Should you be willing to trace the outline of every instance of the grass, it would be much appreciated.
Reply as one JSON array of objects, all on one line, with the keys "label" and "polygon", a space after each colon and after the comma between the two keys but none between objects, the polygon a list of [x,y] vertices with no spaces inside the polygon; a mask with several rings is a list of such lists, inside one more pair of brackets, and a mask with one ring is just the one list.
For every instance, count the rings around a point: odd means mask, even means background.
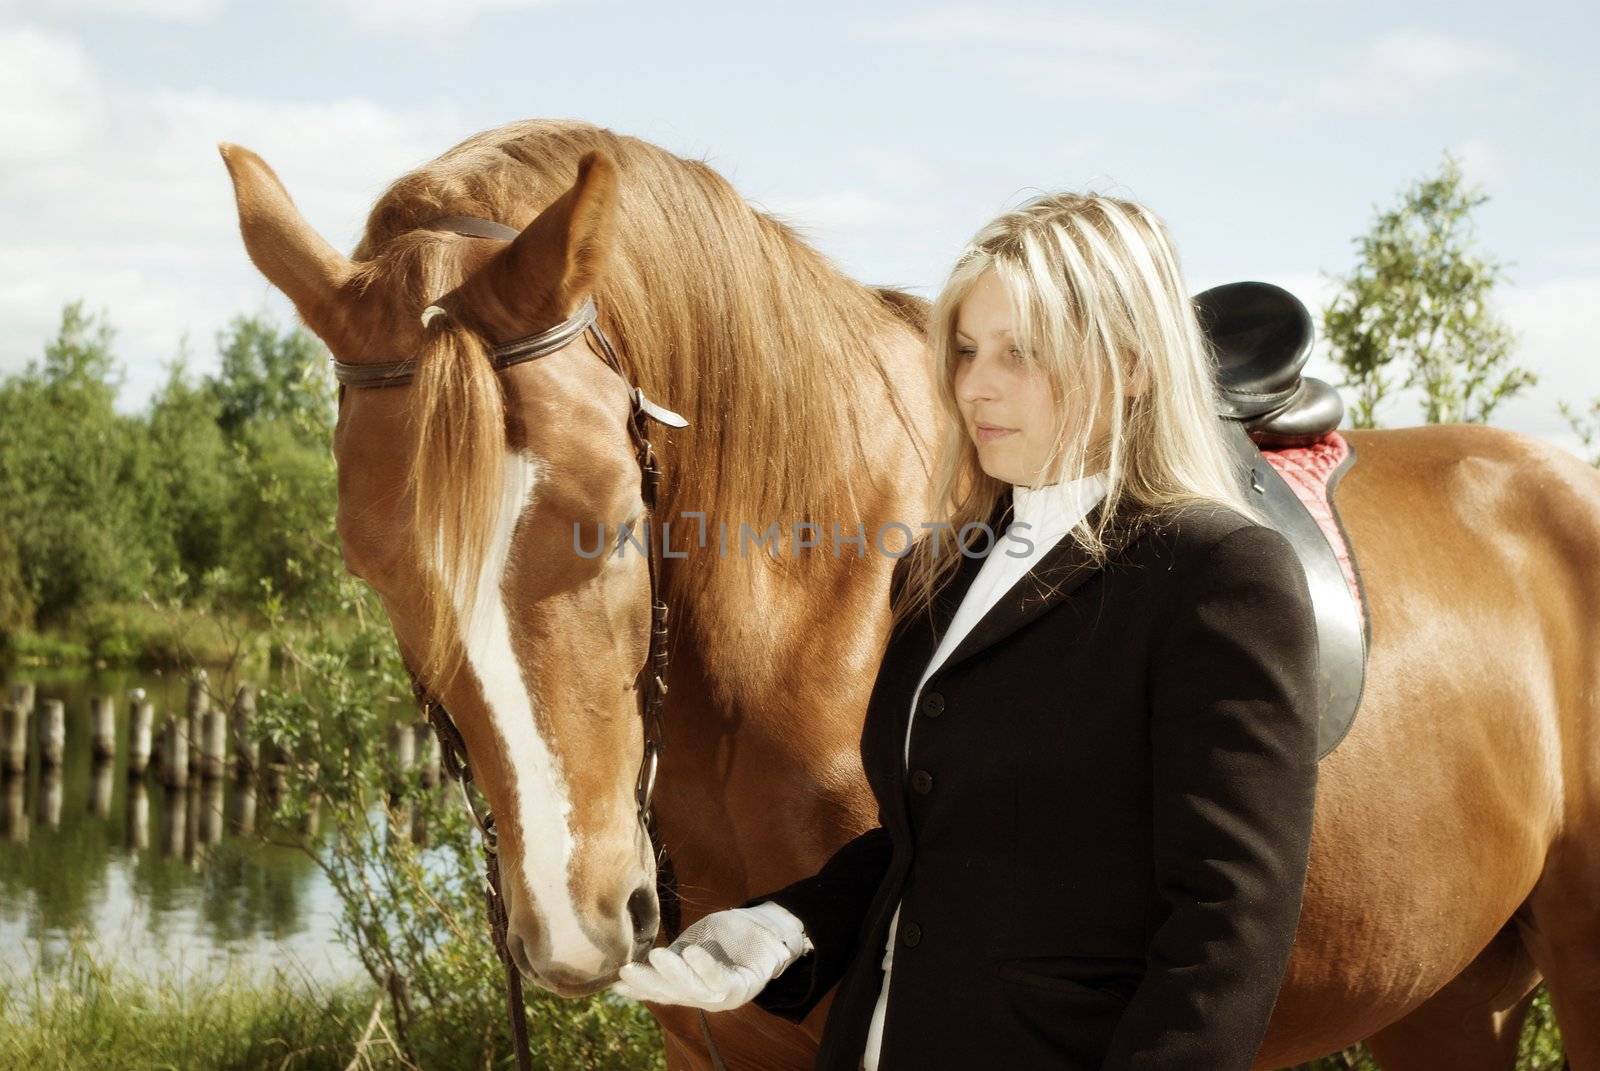
[{"label": "grass", "polygon": [[[133,977],[99,959],[82,942],[75,942],[62,969],[21,979],[0,977],[0,1069],[43,1071],[114,1068],[130,1071],[284,1071],[513,1068],[502,1002],[462,1002],[449,1021],[414,1019],[407,1042],[416,1062],[408,1061],[396,1039],[388,1004],[366,980],[325,984],[278,969],[268,973],[239,966],[211,976],[155,981]],[[663,1066],[659,1029],[642,1006],[612,997],[555,1006],[535,997],[528,1019],[535,1065],[545,1069],[657,1069]]]},{"label": "grass", "polygon": [[351,1065],[373,1067],[395,1066],[394,1051],[369,1037],[363,1059],[356,1057],[375,999],[356,984],[324,990],[279,974],[263,980],[238,973],[175,985],[166,982],[148,983],[118,977],[109,969],[80,960],[50,981],[33,980],[31,989],[0,984],[0,1067],[47,1071],[84,1068],[169,1069],[220,1071],[227,1069],[343,1069]]}]

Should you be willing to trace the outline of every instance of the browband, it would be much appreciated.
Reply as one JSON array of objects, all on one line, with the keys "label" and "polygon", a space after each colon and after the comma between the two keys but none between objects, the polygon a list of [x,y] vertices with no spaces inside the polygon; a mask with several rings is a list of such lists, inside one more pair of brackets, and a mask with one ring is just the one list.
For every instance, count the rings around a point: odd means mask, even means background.
[{"label": "browband", "polygon": [[[487,352],[492,366],[496,371],[549,354],[563,347],[595,323],[598,311],[590,295],[570,318],[536,334],[495,346]],[[420,361],[415,358],[376,363],[348,363],[331,358],[335,377],[342,384],[354,387],[383,387],[404,385],[413,381]]]}]

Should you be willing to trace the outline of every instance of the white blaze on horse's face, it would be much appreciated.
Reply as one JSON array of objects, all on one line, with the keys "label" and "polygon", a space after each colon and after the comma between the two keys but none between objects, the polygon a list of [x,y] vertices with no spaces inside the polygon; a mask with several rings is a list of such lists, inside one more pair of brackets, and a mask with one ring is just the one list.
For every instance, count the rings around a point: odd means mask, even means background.
[{"label": "white blaze on horse's face", "polygon": [[[472,607],[460,589],[451,592],[468,674],[477,684],[499,762],[497,824],[500,833],[502,883],[509,914],[508,940],[520,967],[546,987],[565,994],[587,991],[613,978],[617,967],[637,954],[641,921],[654,936],[653,866],[647,838],[626,806],[599,804],[590,808],[586,831],[575,808],[575,779],[567,775],[574,727],[571,711],[539,710],[532,675],[553,668],[526,666],[527,645],[516,642],[507,599],[516,599],[516,585],[507,583],[515,553],[568,554],[571,547],[530,547],[525,529],[519,542],[518,526],[534,505],[547,466],[529,451],[511,450],[504,459],[501,499]],[[626,887],[585,897],[582,891],[619,881]],[[629,761],[620,753],[609,757],[612,764]],[[604,573],[589,582],[605,583]]]}]

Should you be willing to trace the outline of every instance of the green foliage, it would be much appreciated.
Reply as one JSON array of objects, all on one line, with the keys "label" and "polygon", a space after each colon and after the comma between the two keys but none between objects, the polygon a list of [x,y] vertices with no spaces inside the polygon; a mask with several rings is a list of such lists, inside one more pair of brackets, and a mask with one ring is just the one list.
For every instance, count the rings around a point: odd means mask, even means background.
[{"label": "green foliage", "polygon": [[1465,182],[1458,162],[1447,153],[1439,175],[1419,180],[1404,192],[1398,206],[1379,214],[1368,233],[1357,239],[1358,265],[1349,276],[1338,278],[1339,294],[1323,314],[1323,333],[1346,377],[1341,386],[1355,389],[1351,421],[1354,427],[1377,427],[1379,406],[1399,388],[1420,387],[1425,422],[1487,422],[1499,404],[1537,382],[1534,372],[1511,363],[1514,336],[1487,308],[1491,291],[1503,277],[1503,266],[1475,250],[1471,213],[1489,198]]},{"label": "green foliage", "polygon": [[[1558,401],[1558,410],[1578,437],[1587,456],[1586,460],[1593,466],[1600,467],[1600,397],[1590,401],[1587,411],[1578,411],[1565,400]],[[0,578],[3,578],[3,547],[0,547]]]},{"label": "green foliage", "polygon": [[110,325],[84,311],[81,302],[66,306],[57,336],[23,371],[0,380],[0,499],[6,510],[0,526],[0,647],[9,657],[82,649],[98,659],[150,661],[162,652],[140,647],[141,633],[112,634],[105,619],[85,619],[94,608],[173,600],[225,613],[252,611],[264,581],[284,596],[321,609],[335,605],[339,562],[334,545],[335,471],[330,447],[334,416],[334,386],[319,342],[299,328],[281,332],[264,319],[238,317],[216,338],[222,366],[216,375],[195,377],[181,352],[143,414],[128,416],[113,409],[120,380]]},{"label": "green foliage", "polygon": [[274,423],[293,428],[310,446],[326,448],[333,413],[335,388],[325,369],[326,351],[314,337],[298,329],[282,335],[260,318],[235,317],[218,339],[222,370],[206,387],[216,407],[216,423],[228,439],[241,439],[252,426]]},{"label": "green foliage", "polygon": [[335,463],[326,440],[318,446],[307,445],[298,429],[280,420],[247,426],[234,443],[230,466],[232,484],[225,522],[228,548],[227,569],[243,583],[233,594],[245,600],[251,588],[265,584],[286,599],[313,610],[332,610],[339,601],[338,586],[343,570],[335,527],[337,492]]},{"label": "green foliage", "polygon": [[109,326],[84,313],[81,302],[65,307],[59,332],[41,357],[0,386],[0,500],[5,503],[6,550],[1,554],[0,617],[12,622],[59,621],[74,608],[97,602],[136,597],[154,570],[153,546],[159,541],[140,514],[137,478],[142,422],[116,414],[113,404],[117,389]]}]

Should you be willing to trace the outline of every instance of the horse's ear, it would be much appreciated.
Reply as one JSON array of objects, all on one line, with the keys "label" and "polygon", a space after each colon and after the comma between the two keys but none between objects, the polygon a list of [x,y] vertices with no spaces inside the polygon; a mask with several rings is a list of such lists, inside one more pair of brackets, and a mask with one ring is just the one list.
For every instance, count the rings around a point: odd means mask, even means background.
[{"label": "horse's ear", "polygon": [[224,142],[217,145],[233,183],[241,232],[248,255],[261,272],[291,300],[308,325],[325,339],[338,323],[337,298],[341,287],[353,271],[352,263],[329,244],[305,221],[272,168],[261,157],[244,147]]},{"label": "horse's ear", "polygon": [[[497,307],[540,319],[545,323],[520,322],[515,329],[527,331],[547,324],[551,318],[566,318],[596,288],[603,274],[613,240],[617,193],[617,168],[608,153],[592,149],[580,159],[575,183],[547,207],[505,248],[458,290],[465,309],[487,311]],[[488,288],[496,300],[482,303],[482,288]]]}]

